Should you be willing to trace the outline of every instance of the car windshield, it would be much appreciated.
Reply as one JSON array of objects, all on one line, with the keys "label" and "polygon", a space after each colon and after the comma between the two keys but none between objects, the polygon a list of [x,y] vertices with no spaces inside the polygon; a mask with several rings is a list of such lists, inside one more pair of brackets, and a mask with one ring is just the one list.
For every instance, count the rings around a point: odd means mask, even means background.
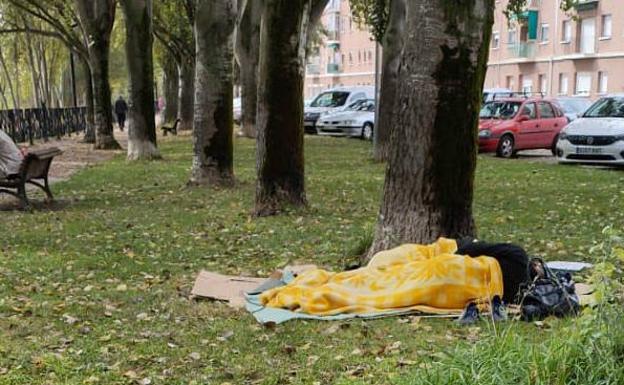
[{"label": "car windshield", "polygon": [[485,104],[482,108],[479,115],[481,119],[501,119],[505,120],[512,119],[517,113],[521,105],[521,102],[511,102],[499,101],[497,102],[490,102]]},{"label": "car windshield", "polygon": [[346,92],[331,91],[322,93],[315,98],[310,105],[310,107],[331,107],[329,108],[344,106],[350,93]]},{"label": "car windshield", "polygon": [[557,101],[562,108],[566,113],[575,113],[580,114],[586,111],[592,103],[591,101],[584,99],[559,99]]},{"label": "car windshield", "polygon": [[375,101],[366,99],[362,99],[355,102],[350,105],[347,109],[351,111],[366,111],[373,112],[375,108],[374,102]]},{"label": "car windshield", "polygon": [[598,118],[615,117],[624,118],[624,97],[610,97],[601,99],[592,105],[582,117],[594,118]]}]

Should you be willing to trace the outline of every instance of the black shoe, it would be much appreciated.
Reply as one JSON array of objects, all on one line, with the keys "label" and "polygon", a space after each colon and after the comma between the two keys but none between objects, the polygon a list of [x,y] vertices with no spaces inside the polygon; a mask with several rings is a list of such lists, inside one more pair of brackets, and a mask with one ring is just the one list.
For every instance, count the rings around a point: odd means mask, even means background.
[{"label": "black shoe", "polygon": [[462,325],[469,325],[475,323],[480,319],[479,312],[476,302],[470,302],[466,307],[463,313],[457,322]]},{"label": "black shoe", "polygon": [[497,295],[493,297],[491,307],[492,319],[495,321],[504,321],[508,319],[507,315],[506,308],[501,299],[498,295]]}]

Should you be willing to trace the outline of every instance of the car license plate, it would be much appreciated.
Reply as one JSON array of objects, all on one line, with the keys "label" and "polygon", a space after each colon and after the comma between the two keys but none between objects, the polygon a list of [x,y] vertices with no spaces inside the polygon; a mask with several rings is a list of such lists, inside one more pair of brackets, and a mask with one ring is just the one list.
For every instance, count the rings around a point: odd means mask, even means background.
[{"label": "car license plate", "polygon": [[591,147],[576,147],[576,153],[579,154],[600,154],[602,153],[602,149],[601,148]]}]

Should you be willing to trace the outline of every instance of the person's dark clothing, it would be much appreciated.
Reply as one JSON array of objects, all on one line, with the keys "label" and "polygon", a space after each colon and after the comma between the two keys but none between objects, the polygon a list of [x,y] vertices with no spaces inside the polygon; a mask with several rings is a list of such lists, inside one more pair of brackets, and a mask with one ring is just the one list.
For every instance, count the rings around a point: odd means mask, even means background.
[{"label": "person's dark clothing", "polygon": [[528,271],[528,256],[525,250],[521,247],[516,245],[503,243],[490,243],[463,239],[458,242],[458,249],[456,254],[463,255],[468,255],[472,257],[487,256],[494,258],[498,261],[502,271],[504,291],[503,300],[507,303],[516,303],[516,294],[520,291],[520,285],[529,280]]},{"label": "person's dark clothing", "polygon": [[126,116],[128,109],[127,103],[121,98],[115,102],[114,108],[118,123],[121,130],[123,131],[125,124]]}]

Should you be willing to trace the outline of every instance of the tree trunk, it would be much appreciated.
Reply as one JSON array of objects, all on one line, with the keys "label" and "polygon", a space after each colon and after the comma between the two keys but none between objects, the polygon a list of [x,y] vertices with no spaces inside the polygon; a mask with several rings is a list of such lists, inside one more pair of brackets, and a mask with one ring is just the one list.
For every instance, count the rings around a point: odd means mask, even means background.
[{"label": "tree trunk", "polygon": [[110,37],[114,22],[116,5],[114,0],[75,0],[81,24],[86,33],[88,41],[89,64],[91,71],[94,99],[96,141],[95,149],[120,149],[121,147],[114,137],[113,132],[112,100],[109,79],[109,67]]},{"label": "tree trunk", "polygon": [[173,57],[169,54],[165,53],[165,58],[162,64],[163,70],[163,92],[165,103],[163,114],[163,121],[168,124],[169,123],[173,124],[173,122],[177,119],[178,113],[178,103],[179,81],[177,66]]},{"label": "tree trunk", "polygon": [[485,76],[495,0],[469,0],[462,2],[439,0],[435,1],[406,2],[406,14],[405,41],[401,57],[398,78],[398,96],[401,106],[396,110],[391,139],[391,147],[381,208],[374,241],[369,253],[369,257],[379,250],[387,249],[406,242],[429,243],[442,236],[456,238],[475,235],[475,226],[472,214],[473,185],[477,151],[477,125],[481,91]]},{"label": "tree trunk", "polygon": [[257,128],[257,182],[255,211],[257,216],[272,215],[289,205],[304,206],[306,202],[304,176],[303,122],[303,82],[306,36],[309,14],[309,0],[265,0],[261,31]]},{"label": "tree trunk", "polygon": [[180,122],[178,128],[180,130],[191,130],[193,127],[195,90],[194,83],[195,74],[194,65],[194,58],[182,58],[181,62],[178,64],[179,80],[178,115]]},{"label": "tree trunk", "polygon": [[195,105],[193,131],[193,160],[190,183],[194,185],[231,185],[234,179],[233,170],[233,80],[233,63],[232,40],[234,29],[234,16],[236,12],[236,6],[234,0],[198,0],[195,15],[195,36],[196,46]]},{"label": "tree trunk", "polygon": [[389,153],[390,139],[391,131],[397,103],[398,79],[398,73],[405,26],[405,0],[392,0],[391,4],[388,28],[384,38],[382,58],[382,74],[380,92],[377,111],[378,115],[376,126],[374,132],[374,159],[381,162],[387,161]]},{"label": "tree trunk", "polygon": [[257,95],[258,93],[258,67],[260,50],[260,26],[262,14],[262,1],[256,0],[243,0],[240,5],[240,14],[237,25],[235,50],[240,70],[241,98],[241,106],[242,110],[241,123],[241,135],[251,138],[256,136]]},{"label": "tree trunk", "polygon": [[90,68],[88,62],[84,59],[80,57],[80,62],[82,66],[84,74],[85,82],[86,98],[86,122],[85,135],[83,141],[85,143],[96,143],[95,126],[95,112],[94,101],[93,82]]},{"label": "tree trunk", "polygon": [[152,51],[153,42],[152,11],[152,0],[122,0],[121,4],[125,15],[126,31],[126,52],[130,82],[129,87],[129,113],[128,146],[127,159],[132,160],[146,159],[148,160],[161,158],[156,139],[154,96],[153,60]]},{"label": "tree trunk", "polygon": [[11,75],[8,69],[4,58],[4,54],[1,48],[0,49],[0,65],[1,65],[6,78],[13,104],[13,109],[18,108],[19,103],[18,103],[15,92],[12,79],[11,80]]}]

